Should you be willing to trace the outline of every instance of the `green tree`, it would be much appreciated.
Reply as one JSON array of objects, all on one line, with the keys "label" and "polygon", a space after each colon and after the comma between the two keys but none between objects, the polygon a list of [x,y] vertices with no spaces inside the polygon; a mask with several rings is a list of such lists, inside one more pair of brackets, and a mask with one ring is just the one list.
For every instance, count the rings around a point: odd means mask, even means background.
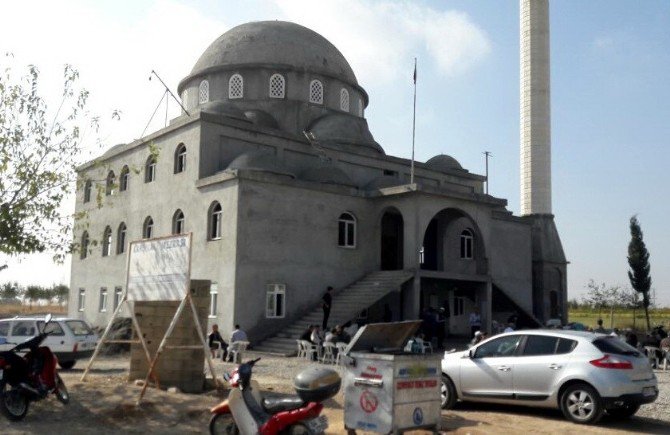
[{"label": "green tree", "polygon": [[[97,135],[99,118],[91,116],[85,109],[89,94],[77,84],[79,74],[72,66],[65,65],[63,74],[64,84],[59,103],[55,110],[49,111],[45,101],[38,92],[39,72],[35,66],[29,66],[25,75],[15,77],[10,66],[0,72],[0,254],[17,255],[47,251],[53,253],[56,260],[61,260],[74,247],[71,242],[74,221],[61,207],[62,200],[76,191],[76,167],[83,162],[85,146],[83,140]],[[118,119],[118,111],[111,116]],[[12,56],[7,55],[5,60],[10,61]]]},{"label": "green tree", "polygon": [[15,283],[7,282],[0,287],[0,299],[6,300],[10,300],[15,299],[19,296],[20,292],[18,283],[14,282]]},{"label": "green tree", "polygon": [[636,215],[630,217],[630,226],[631,240],[628,246],[628,262],[630,269],[628,272],[629,279],[634,290],[642,295],[642,305],[645,311],[647,330],[651,329],[649,316],[650,296],[649,291],[651,287],[651,283],[649,257],[649,253],[643,240],[643,234]]},{"label": "green tree", "polygon": [[59,305],[63,305],[67,301],[69,292],[69,287],[64,284],[55,285],[52,289],[52,298],[55,298]]},{"label": "green tree", "polygon": [[28,285],[25,290],[24,296],[29,301],[29,305],[32,309],[33,304],[42,298],[44,293],[42,287],[35,285]]}]

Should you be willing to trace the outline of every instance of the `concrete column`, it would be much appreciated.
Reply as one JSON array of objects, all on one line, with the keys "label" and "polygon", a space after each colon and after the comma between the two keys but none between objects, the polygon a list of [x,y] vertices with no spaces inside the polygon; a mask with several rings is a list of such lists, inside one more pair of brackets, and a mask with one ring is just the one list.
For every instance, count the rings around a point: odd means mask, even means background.
[{"label": "concrete column", "polygon": [[483,326],[488,335],[490,335],[492,331],[492,282],[488,280],[483,286],[482,296],[481,311],[483,318]]}]

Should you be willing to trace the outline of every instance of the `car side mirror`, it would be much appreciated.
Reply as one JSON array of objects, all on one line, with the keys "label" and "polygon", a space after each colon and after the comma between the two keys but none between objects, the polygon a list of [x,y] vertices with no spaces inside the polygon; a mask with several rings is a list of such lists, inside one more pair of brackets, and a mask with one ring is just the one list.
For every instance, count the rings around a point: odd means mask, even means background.
[{"label": "car side mirror", "polygon": [[45,327],[46,325],[46,324],[50,323],[52,319],[52,314],[50,313],[45,316]]}]

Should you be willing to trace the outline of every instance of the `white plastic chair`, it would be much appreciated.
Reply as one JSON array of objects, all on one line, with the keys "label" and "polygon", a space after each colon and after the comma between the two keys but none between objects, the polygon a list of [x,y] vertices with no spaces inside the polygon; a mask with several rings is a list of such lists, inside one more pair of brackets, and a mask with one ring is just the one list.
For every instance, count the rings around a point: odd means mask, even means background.
[{"label": "white plastic chair", "polygon": [[296,340],[298,350],[297,353],[296,357],[299,358],[306,358],[307,355],[307,351],[303,345],[302,341],[300,340]]},{"label": "white plastic chair", "polygon": [[433,350],[432,343],[428,341],[423,341],[422,346],[422,353],[426,354],[427,353],[433,353]]},{"label": "white plastic chair", "polygon": [[304,357],[309,360],[313,359],[312,358],[312,355],[314,355],[314,359],[318,360],[319,354],[319,350],[317,345],[310,342],[311,341],[304,340],[300,340],[305,351],[305,353]]},{"label": "white plastic chair", "polygon": [[652,346],[644,346],[644,351],[649,361],[650,365],[654,368],[659,368],[659,364],[660,362],[658,357],[658,353],[660,353],[660,349],[656,347]]},{"label": "white plastic chair", "polygon": [[670,358],[670,348],[666,347],[662,347],[661,349],[663,362],[663,370],[666,371],[667,369],[668,361],[669,363],[668,358]]},{"label": "white plastic chair", "polygon": [[341,357],[344,353],[347,346],[347,343],[342,342],[338,342],[335,344],[337,351],[335,362],[336,365],[340,365],[342,361]]},{"label": "white plastic chair", "polygon": [[322,363],[331,364],[335,363],[335,351],[336,347],[334,343],[330,342],[324,342],[323,345],[323,354],[321,360]]},{"label": "white plastic chair", "polygon": [[246,349],[250,343],[247,341],[237,341],[230,344],[229,350],[229,358],[235,363],[242,363],[242,354]]}]

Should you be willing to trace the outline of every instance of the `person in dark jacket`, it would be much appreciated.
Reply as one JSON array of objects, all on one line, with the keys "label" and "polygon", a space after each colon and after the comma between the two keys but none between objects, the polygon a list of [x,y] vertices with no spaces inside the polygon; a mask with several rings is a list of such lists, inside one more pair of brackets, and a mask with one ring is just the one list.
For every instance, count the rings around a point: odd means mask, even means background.
[{"label": "person in dark jacket", "polygon": [[331,309],[332,305],[332,297],[331,293],[334,287],[328,286],[327,291],[324,295],[322,299],[323,303],[322,305],[323,311],[323,317],[322,328],[324,331],[327,330],[327,324]]},{"label": "person in dark jacket", "polygon": [[222,360],[226,360],[228,345],[223,339],[218,329],[218,325],[214,324],[212,327],[212,331],[208,337],[208,342],[210,349],[212,353],[212,357],[214,357],[217,347],[216,343],[220,343],[220,346],[222,350]]}]

